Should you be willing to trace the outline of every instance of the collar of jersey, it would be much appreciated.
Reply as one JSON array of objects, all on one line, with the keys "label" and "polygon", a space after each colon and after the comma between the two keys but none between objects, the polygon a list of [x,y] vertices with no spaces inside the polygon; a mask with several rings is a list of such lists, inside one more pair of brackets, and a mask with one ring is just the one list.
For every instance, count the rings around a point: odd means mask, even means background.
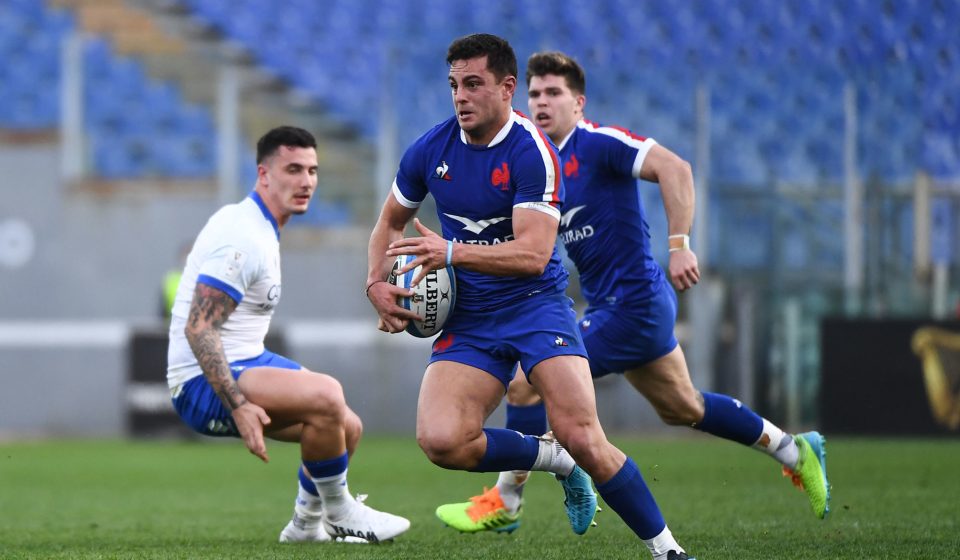
[{"label": "collar of jersey", "polygon": [[561,142],[556,145],[558,153],[560,152],[576,131],[580,127],[583,122],[581,119],[573,128],[563,139]]},{"label": "collar of jersey", "polygon": [[249,196],[257,205],[266,219],[270,222],[276,234],[278,241],[280,238],[280,230],[277,222],[270,212],[269,210],[260,196],[255,190]]},{"label": "collar of jersey", "polygon": [[[509,119],[504,126],[486,147],[489,148],[495,146],[504,140],[509,133],[513,124],[514,124],[516,118],[516,114],[511,110]],[[468,143],[463,129],[461,127],[460,134],[460,138],[463,143],[469,146],[475,146]]]}]

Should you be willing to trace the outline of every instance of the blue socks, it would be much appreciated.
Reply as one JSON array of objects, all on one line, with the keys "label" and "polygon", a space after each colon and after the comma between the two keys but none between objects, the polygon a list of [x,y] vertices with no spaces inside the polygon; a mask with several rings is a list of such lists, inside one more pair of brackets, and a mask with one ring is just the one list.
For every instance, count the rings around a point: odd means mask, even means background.
[{"label": "blue socks", "polygon": [[298,468],[298,474],[300,486],[308,493],[319,498],[319,494],[315,484],[305,472],[303,468]]},{"label": "blue socks", "polygon": [[487,442],[485,453],[476,467],[469,469],[473,472],[498,472],[510,470],[529,470],[536,460],[538,455],[540,440],[533,436],[527,436],[520,434],[513,430],[484,428]]},{"label": "blue socks", "polygon": [[544,402],[529,406],[517,406],[507,403],[506,408],[506,429],[514,430],[526,435],[541,436],[547,432],[547,419]]},{"label": "blue socks", "polygon": [[350,508],[354,501],[349,492],[347,482],[348,455],[345,451],[341,456],[330,459],[316,461],[302,460],[303,466],[314,484],[324,511],[334,518],[339,518]]},{"label": "blue socks", "polygon": [[340,456],[332,459],[317,461],[302,461],[303,465],[309,473],[310,477],[314,479],[318,479],[327,478],[338,475],[346,471],[348,466],[348,456],[346,452]]},{"label": "blue socks", "polygon": [[705,411],[702,421],[693,427],[699,430],[749,446],[753,445],[760,437],[763,431],[763,419],[750,409],[737,400],[725,395],[703,392]]},{"label": "blue socks", "polygon": [[597,490],[604,500],[642,540],[646,540],[654,538],[662,532],[666,526],[664,519],[636,464],[628,456],[624,464],[614,477],[605,483],[596,485]]}]

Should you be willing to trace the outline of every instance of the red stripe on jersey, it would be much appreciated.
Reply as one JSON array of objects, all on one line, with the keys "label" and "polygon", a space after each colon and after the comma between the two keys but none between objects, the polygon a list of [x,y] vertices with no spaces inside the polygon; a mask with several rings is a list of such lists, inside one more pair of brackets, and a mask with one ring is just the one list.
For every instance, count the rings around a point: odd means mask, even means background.
[{"label": "red stripe on jersey", "polygon": [[608,128],[619,131],[625,134],[631,138],[642,142],[646,140],[647,138],[634,133],[628,129],[619,126],[609,125],[602,125],[598,123],[584,119],[583,120],[584,122],[594,128]]},{"label": "red stripe on jersey", "polygon": [[549,203],[554,206],[559,207],[560,201],[559,197],[560,175],[560,168],[558,156],[555,150],[550,148],[550,143],[540,128],[534,125],[532,121],[524,114],[521,111],[514,109],[515,113],[530,123],[543,142],[546,149],[549,152],[554,170],[554,180],[553,191],[551,195],[551,199]]}]

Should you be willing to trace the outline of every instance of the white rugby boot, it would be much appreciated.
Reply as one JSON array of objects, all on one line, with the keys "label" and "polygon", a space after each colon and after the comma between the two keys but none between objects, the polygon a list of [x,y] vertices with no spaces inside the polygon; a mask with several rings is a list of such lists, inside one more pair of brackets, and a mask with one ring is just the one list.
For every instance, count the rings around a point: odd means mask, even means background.
[{"label": "white rugby boot", "polygon": [[366,540],[354,537],[343,537],[333,538],[323,528],[319,517],[314,521],[302,519],[295,513],[292,519],[282,531],[279,538],[279,542],[284,543],[307,542],[333,542],[353,544],[367,544]]},{"label": "white rugby boot", "polygon": [[321,520],[319,517],[311,519],[310,517],[304,516],[294,513],[292,518],[280,533],[279,542],[283,543],[292,542],[329,542],[333,540],[331,536],[321,527]]},{"label": "white rugby boot", "polygon": [[377,543],[390,540],[410,529],[410,522],[406,518],[373,509],[363,503],[367,495],[358,495],[355,500],[351,498],[349,504],[334,515],[325,510],[322,520],[322,527],[331,538],[358,538],[370,543]]}]

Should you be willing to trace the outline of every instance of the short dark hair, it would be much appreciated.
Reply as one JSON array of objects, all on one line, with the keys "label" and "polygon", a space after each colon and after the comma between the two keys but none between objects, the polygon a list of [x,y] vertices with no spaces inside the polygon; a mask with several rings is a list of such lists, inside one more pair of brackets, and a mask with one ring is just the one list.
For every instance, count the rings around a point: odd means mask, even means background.
[{"label": "short dark hair", "polygon": [[556,51],[542,52],[531,55],[527,62],[526,79],[528,87],[532,78],[550,74],[564,77],[567,85],[574,94],[585,95],[586,82],[584,70],[573,58],[561,52]]},{"label": "short dark hair", "polygon": [[316,140],[311,133],[301,128],[289,126],[281,126],[272,129],[262,136],[257,143],[257,150],[256,161],[258,165],[276,152],[280,146],[308,148],[317,148]]},{"label": "short dark hair", "polygon": [[498,81],[502,81],[505,77],[510,76],[516,77],[518,73],[516,56],[512,47],[505,39],[491,34],[479,33],[461,37],[453,41],[448,48],[446,60],[448,65],[455,60],[466,60],[483,56],[487,56],[487,69],[491,71]]}]

